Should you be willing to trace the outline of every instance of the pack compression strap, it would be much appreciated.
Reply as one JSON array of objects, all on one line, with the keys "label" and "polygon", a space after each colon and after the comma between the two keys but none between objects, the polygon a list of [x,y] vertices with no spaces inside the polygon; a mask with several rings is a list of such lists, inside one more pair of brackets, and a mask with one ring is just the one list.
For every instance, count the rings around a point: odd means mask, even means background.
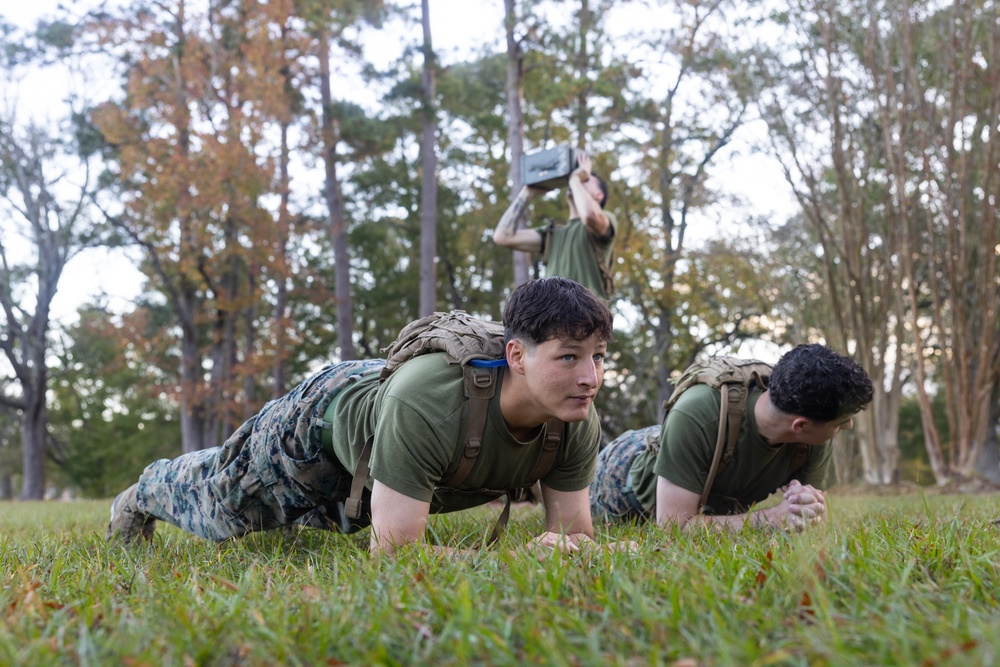
[{"label": "pack compression strap", "polygon": [[729,384],[722,387],[721,396],[720,418],[715,451],[703,491],[699,499],[699,513],[708,499],[713,482],[718,472],[727,466],[734,456],[735,447],[738,437],[743,413],[745,408],[748,392],[746,386]]}]

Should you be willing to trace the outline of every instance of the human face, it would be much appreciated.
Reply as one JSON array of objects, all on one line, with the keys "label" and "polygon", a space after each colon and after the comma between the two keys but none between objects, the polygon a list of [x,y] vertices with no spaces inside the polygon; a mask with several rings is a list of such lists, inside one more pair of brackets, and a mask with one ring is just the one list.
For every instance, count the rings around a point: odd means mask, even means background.
[{"label": "human face", "polygon": [[603,193],[596,177],[592,177],[584,182],[584,186],[588,193],[599,203],[600,203],[603,198]]},{"label": "human face", "polygon": [[853,428],[853,415],[848,415],[826,422],[821,422],[809,420],[804,420],[805,424],[799,433],[799,442],[812,445],[822,445],[827,443],[839,432]]},{"label": "human face", "polygon": [[533,410],[542,421],[554,416],[565,422],[576,422],[585,420],[595,397],[603,381],[604,365],[607,343],[593,334],[585,340],[554,338],[532,347],[526,347],[523,362],[521,366],[525,382],[526,398],[531,402]]}]

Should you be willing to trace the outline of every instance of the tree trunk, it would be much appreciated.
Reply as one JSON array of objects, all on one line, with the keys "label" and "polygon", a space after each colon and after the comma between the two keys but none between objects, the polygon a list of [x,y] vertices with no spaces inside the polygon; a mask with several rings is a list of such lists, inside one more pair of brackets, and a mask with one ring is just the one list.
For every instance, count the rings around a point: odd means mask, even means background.
[{"label": "tree trunk", "polygon": [[340,356],[342,360],[354,359],[356,355],[353,331],[353,306],[350,285],[350,258],[346,216],[344,212],[342,193],[336,170],[337,164],[336,146],[339,141],[339,129],[333,115],[329,44],[329,37],[324,31],[319,38],[320,77],[325,166],[326,179],[325,190],[334,254],[336,310]]},{"label": "tree trunk", "polygon": [[21,418],[23,433],[23,482],[21,499],[28,500],[43,499],[45,491],[45,469],[48,424],[47,413],[48,370],[46,364],[47,341],[49,326],[49,310],[51,302],[55,295],[59,278],[65,265],[65,248],[59,248],[58,235],[49,232],[44,214],[38,218],[37,239],[39,264],[36,271],[39,281],[36,309],[21,340],[24,350],[25,367],[19,375],[22,379],[23,404]]},{"label": "tree trunk", "polygon": [[288,121],[281,121],[281,145],[279,163],[279,175],[280,203],[277,223],[279,227],[275,268],[275,276],[276,286],[273,318],[274,326],[273,377],[271,397],[276,398],[283,396],[287,392],[288,304],[288,245],[291,229],[289,206],[290,187],[288,169],[289,164]]},{"label": "tree trunk", "polygon": [[[20,411],[23,475],[20,497],[27,500],[43,499],[45,491],[45,469],[48,423],[47,405],[48,379],[47,359],[51,304],[67,261],[82,248],[80,221],[90,211],[84,206],[91,193],[87,181],[81,186],[77,202],[62,199],[64,183],[59,181],[60,191],[51,187],[61,179],[66,166],[57,160],[67,157],[56,149],[58,143],[37,128],[29,128],[22,143],[11,122],[1,119],[0,127],[0,196],[16,203],[6,211],[13,213],[3,224],[11,226],[34,246],[33,260],[26,264],[21,256],[11,257],[0,236],[0,349],[13,372],[20,391],[19,399],[0,392],[0,405]],[[15,299],[22,294],[35,302],[33,313]],[[47,176],[50,161],[55,161],[59,175],[55,181]]]},{"label": "tree trunk", "polygon": [[[523,183],[521,171],[521,159],[524,153],[523,82],[524,53],[515,35],[515,28],[517,24],[516,0],[504,0],[505,10],[505,26],[507,49],[507,68],[506,85],[508,116],[508,142],[511,153],[510,178],[512,199],[520,191]],[[522,251],[513,251],[513,272],[515,286],[529,280],[530,253]],[[523,216],[515,224],[515,229],[519,229],[527,223]]]},{"label": "tree trunk", "polygon": [[422,139],[421,143],[422,169],[420,208],[420,260],[419,313],[421,317],[432,314],[436,307],[436,257],[437,253],[436,222],[437,190],[436,169],[437,165],[436,142],[435,58],[432,46],[429,12],[429,0],[422,0],[423,54],[422,87]]},{"label": "tree trunk", "polygon": [[998,429],[1000,429],[1000,386],[994,390],[991,404],[989,424],[981,450],[977,459],[975,471],[978,476],[995,484],[1000,484],[1000,442],[998,442]]},{"label": "tree trunk", "polygon": [[593,18],[589,6],[589,0],[582,0],[578,16],[578,49],[576,55],[577,79],[577,99],[576,124],[577,144],[578,148],[586,148],[589,123],[589,102],[590,86],[588,74],[592,66],[588,46],[588,41],[593,24]]},{"label": "tree trunk", "polygon": [[205,449],[205,430],[206,426],[204,396],[204,383],[201,357],[198,344],[197,331],[192,314],[185,304],[193,299],[193,295],[186,295],[174,303],[174,310],[181,324],[180,412],[182,447],[184,453]]},{"label": "tree trunk", "polygon": [[25,407],[21,415],[23,454],[23,482],[20,496],[20,500],[40,500],[45,496],[45,477],[44,464],[46,456],[46,437],[47,425],[44,392],[39,395],[33,390],[25,394]]}]

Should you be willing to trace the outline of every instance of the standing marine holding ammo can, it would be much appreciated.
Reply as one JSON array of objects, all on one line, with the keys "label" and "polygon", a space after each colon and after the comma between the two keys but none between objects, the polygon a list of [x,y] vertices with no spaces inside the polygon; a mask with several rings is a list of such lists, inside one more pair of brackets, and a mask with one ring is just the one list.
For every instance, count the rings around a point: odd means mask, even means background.
[{"label": "standing marine holding ammo can", "polygon": [[[565,145],[524,156],[522,167],[525,184],[495,227],[493,239],[497,245],[520,251],[540,253],[546,268],[546,275],[569,278],[586,286],[606,302],[610,301],[613,293],[612,266],[616,226],[615,217],[605,209],[608,197],[607,183],[591,171],[592,162],[585,152]],[[531,200],[563,185],[567,184],[568,220],[565,224],[517,229],[517,224]]]}]

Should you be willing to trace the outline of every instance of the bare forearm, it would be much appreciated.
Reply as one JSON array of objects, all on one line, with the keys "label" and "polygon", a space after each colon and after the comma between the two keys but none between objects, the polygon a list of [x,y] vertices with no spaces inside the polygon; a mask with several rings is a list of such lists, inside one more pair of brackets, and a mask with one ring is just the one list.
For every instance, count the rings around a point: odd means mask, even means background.
[{"label": "bare forearm", "polygon": [[575,172],[570,178],[569,185],[577,215],[585,225],[597,234],[603,236],[607,234],[610,227],[610,223],[599,203],[584,186],[584,182],[590,178],[587,174]]},{"label": "bare forearm", "polygon": [[511,237],[516,230],[517,223],[523,215],[531,199],[530,191],[526,188],[522,188],[515,199],[502,216],[495,229],[494,234],[494,239]]},{"label": "bare forearm", "polygon": [[819,523],[825,520],[825,506],[804,506],[797,503],[790,503],[786,500],[780,504],[766,509],[754,510],[743,514],[727,515],[699,515],[693,518],[685,525],[685,529],[697,523],[701,525],[712,526],[733,530],[740,530],[746,527],[754,529],[768,528],[798,532],[815,523]]},{"label": "bare forearm", "polygon": [[689,519],[682,528],[688,530],[695,526],[714,527],[730,530],[741,530],[746,527],[757,529],[765,527],[779,527],[773,516],[766,511],[761,510],[731,515],[711,515],[699,514]]}]

